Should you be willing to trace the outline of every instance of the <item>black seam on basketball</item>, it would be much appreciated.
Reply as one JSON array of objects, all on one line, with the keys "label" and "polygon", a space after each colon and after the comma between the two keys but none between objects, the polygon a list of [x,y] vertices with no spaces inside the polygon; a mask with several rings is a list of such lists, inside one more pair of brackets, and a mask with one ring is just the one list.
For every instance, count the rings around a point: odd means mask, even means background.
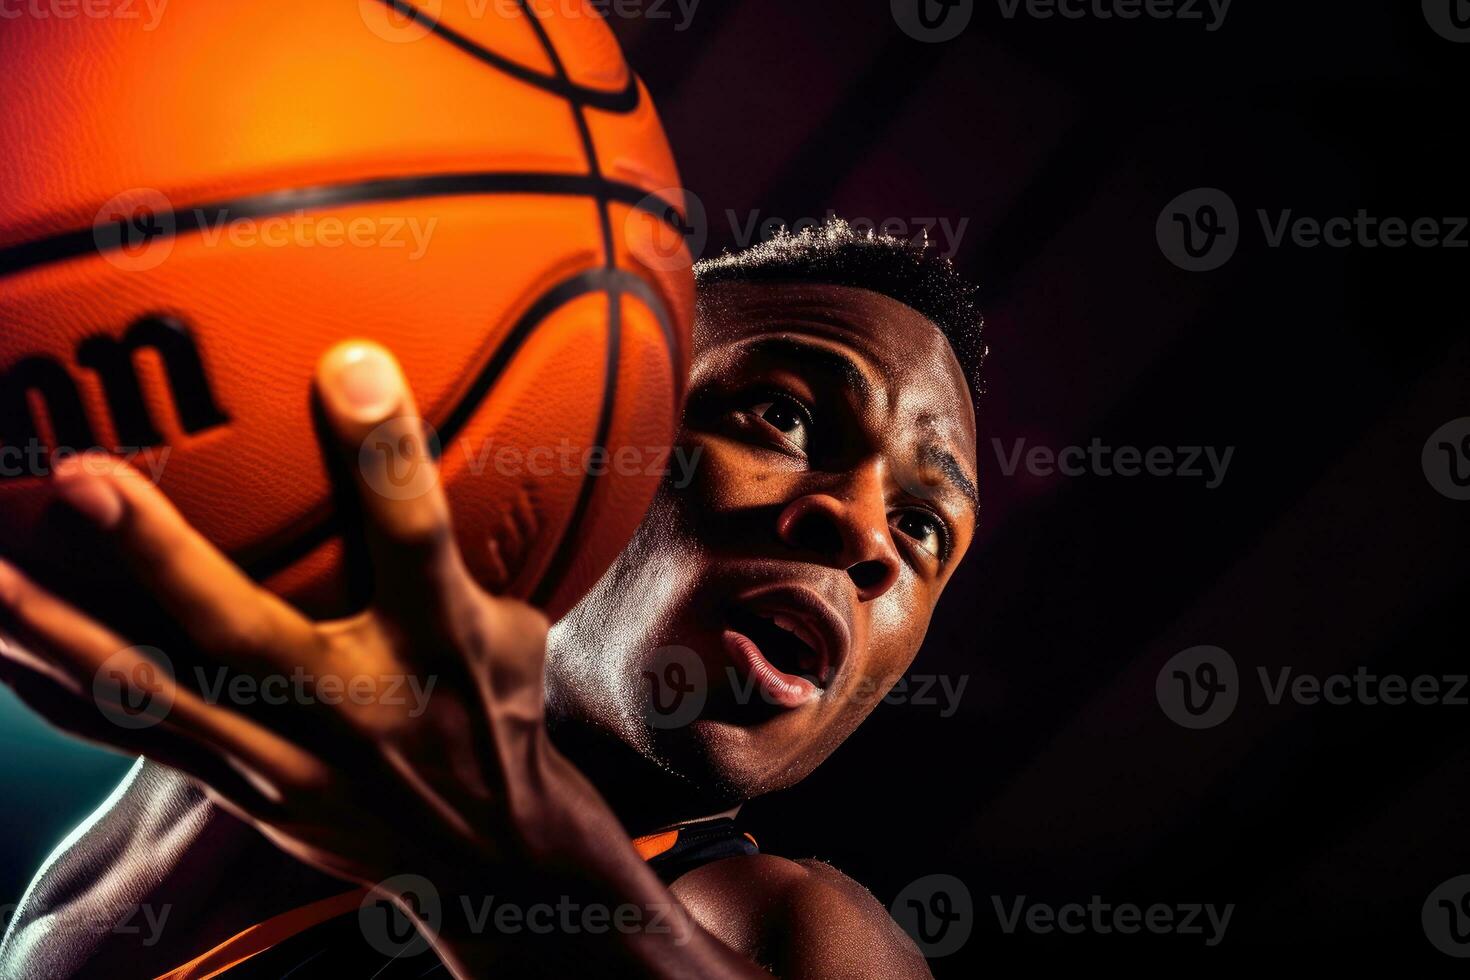
[{"label": "black seam on basketball", "polygon": [[[518,0],[518,4],[531,25],[558,79],[570,84],[570,79],[558,52],[540,18],[529,5],[528,0]],[[583,108],[580,104],[573,102],[571,108],[591,177],[600,183],[603,178],[600,160]],[[610,217],[607,212],[606,197],[600,186],[595,193],[602,233],[606,266],[612,267],[617,264],[613,252],[613,244]]]},{"label": "black seam on basketball", "polygon": [[[599,198],[599,194],[659,218],[679,230],[669,218],[669,203],[633,185],[586,176],[517,172],[470,172],[368,180],[339,184],[285,189],[219,202],[212,202],[150,216],[161,229],[152,241],[195,233],[224,221],[246,218],[259,219],[293,212],[351,204],[394,202],[433,197],[523,194]],[[89,254],[111,252],[121,248],[128,225],[118,220],[27,241],[0,249],[0,279],[43,265]]]},{"label": "black seam on basketball", "polygon": [[[464,396],[438,428],[441,446],[455,438],[479,408],[526,340],[552,313],[581,296],[599,292],[624,291],[634,294],[644,301],[660,325],[671,361],[676,359],[675,330],[667,309],[650,285],[635,274],[619,269],[596,268],[588,270],[561,281],[544,292],[520,317],[476,377]],[[339,518],[323,505],[323,511],[315,517],[308,515],[287,531],[288,539],[262,553],[252,554],[248,551],[238,555],[241,564],[254,579],[263,580],[294,565],[341,532]]]},{"label": "black seam on basketball", "polygon": [[[629,81],[622,91],[610,92],[576,84],[562,71],[554,78],[543,75],[491,51],[404,0],[380,0],[389,8],[412,19],[438,37],[465,53],[528,85],[563,98],[577,105],[584,105],[613,113],[626,114],[637,108],[640,98],[637,79],[629,67]],[[534,21],[536,16],[527,10],[527,15]]]},{"label": "black seam on basketball", "polygon": [[[551,560],[532,591],[532,603],[543,605],[559,584],[566,568],[574,558],[574,548],[601,473],[588,470],[582,477],[573,513],[563,525]],[[611,282],[606,294],[608,305],[606,353],[602,399],[593,444],[595,450],[605,455],[616,400],[621,358],[621,291]],[[571,109],[583,147],[590,174],[598,183],[595,203],[601,228],[605,269],[613,270],[617,264],[610,212],[599,158],[582,103],[572,102]],[[527,0],[519,0],[520,7],[529,20],[558,78],[570,84],[564,64],[544,25]],[[671,353],[671,364],[676,369],[678,361]]]},{"label": "black seam on basketball", "polygon": [[[570,517],[564,524],[551,561],[546,567],[531,594],[530,600],[533,605],[543,606],[562,583],[566,570],[576,555],[576,545],[601,473],[588,472],[583,474],[577,499]],[[606,447],[612,423],[621,357],[621,291],[613,287],[605,292],[609,306],[603,399],[593,443],[606,456]]]}]

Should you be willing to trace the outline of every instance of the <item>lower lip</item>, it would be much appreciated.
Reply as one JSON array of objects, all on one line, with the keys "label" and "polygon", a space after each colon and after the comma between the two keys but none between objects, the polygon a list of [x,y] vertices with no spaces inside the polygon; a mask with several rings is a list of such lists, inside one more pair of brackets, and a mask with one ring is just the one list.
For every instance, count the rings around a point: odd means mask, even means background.
[{"label": "lower lip", "polygon": [[726,649],[737,665],[743,667],[763,697],[770,703],[787,708],[797,708],[815,701],[822,693],[817,686],[805,678],[785,673],[775,668],[761,652],[757,644],[742,633],[727,628],[722,637]]}]

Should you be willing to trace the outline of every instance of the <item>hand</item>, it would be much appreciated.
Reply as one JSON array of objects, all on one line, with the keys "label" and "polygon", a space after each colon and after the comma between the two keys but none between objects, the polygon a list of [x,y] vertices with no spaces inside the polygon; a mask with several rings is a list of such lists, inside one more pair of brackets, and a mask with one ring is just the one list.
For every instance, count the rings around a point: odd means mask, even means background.
[{"label": "hand", "polygon": [[[541,867],[572,867],[601,843],[627,839],[594,789],[550,744],[544,723],[542,674],[547,622],[526,604],[489,595],[471,580],[454,540],[445,496],[433,471],[416,496],[378,494],[389,466],[432,467],[415,406],[395,360],[376,345],[353,342],[334,349],[321,361],[316,381],[320,402],[361,504],[375,588],[371,607],[347,619],[314,623],[252,581],[184,521],[162,493],[136,471],[104,456],[73,459],[57,467],[54,492],[130,565],[132,574],[188,638],[187,648],[166,651],[179,673],[171,678],[148,652],[131,646],[154,638],[122,635],[0,562],[0,621],[15,640],[3,644],[0,674],[29,705],[63,729],[174,766],[200,781],[221,804],[255,824],[285,851],[320,869],[366,884],[408,873],[427,876],[445,889],[528,878]],[[304,674],[302,703],[230,703],[205,697],[194,668],[221,668],[255,682],[249,690],[291,690]],[[161,707],[147,724],[115,725],[115,706],[94,700],[99,672],[116,683],[117,698]],[[394,453],[358,454],[368,433]]]}]

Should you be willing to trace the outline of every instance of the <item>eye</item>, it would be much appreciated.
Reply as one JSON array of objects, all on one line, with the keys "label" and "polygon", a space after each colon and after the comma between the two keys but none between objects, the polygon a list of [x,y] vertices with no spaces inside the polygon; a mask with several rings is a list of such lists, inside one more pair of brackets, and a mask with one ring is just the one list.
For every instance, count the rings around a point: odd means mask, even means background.
[{"label": "eye", "polygon": [[899,513],[894,520],[894,525],[897,530],[916,541],[921,548],[938,558],[942,558],[947,550],[947,530],[942,521],[930,512],[920,509],[910,509]]},{"label": "eye", "polygon": [[748,412],[778,432],[784,440],[802,452],[806,451],[812,423],[810,413],[801,403],[788,396],[770,393],[756,396],[760,399],[749,407]]}]

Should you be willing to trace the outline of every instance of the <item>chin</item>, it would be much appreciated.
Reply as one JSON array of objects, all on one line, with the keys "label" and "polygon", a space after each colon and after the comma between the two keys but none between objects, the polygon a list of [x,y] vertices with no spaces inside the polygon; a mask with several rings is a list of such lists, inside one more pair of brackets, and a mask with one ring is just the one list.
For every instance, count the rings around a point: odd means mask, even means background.
[{"label": "chin", "polygon": [[771,723],[755,727],[708,719],[701,719],[676,730],[650,731],[651,750],[659,765],[711,795],[732,804],[791,787],[811,773],[828,754],[813,747],[793,750],[793,746],[807,745],[810,741]]}]

